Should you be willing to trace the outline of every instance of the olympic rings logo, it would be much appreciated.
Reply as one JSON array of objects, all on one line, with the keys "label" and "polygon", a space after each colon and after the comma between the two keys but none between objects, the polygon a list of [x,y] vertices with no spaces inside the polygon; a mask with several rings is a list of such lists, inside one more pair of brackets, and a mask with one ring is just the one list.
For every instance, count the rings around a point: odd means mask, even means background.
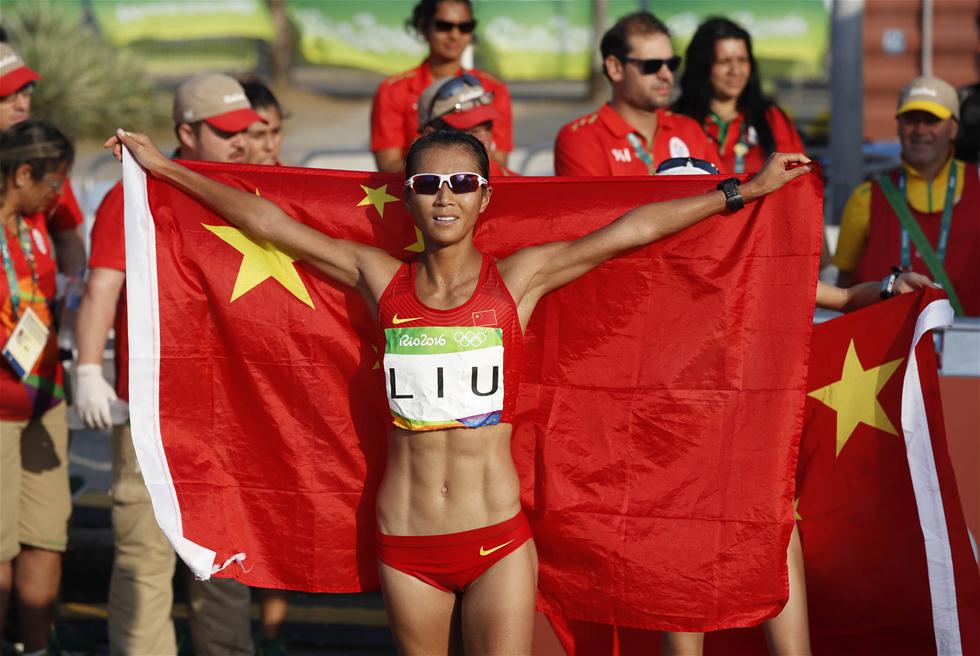
[{"label": "olympic rings logo", "polygon": [[487,338],[485,334],[481,333],[465,332],[467,333],[457,332],[454,335],[454,341],[461,346],[469,348],[472,347],[480,347],[485,343]]}]

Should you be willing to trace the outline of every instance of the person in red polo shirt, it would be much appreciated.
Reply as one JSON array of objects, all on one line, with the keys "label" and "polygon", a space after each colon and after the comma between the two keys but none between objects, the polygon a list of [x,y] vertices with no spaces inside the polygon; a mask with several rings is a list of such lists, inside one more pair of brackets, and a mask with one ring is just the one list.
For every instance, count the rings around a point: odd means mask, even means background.
[{"label": "person in red polo shirt", "polygon": [[[419,134],[423,135],[436,131],[452,131],[465,132],[477,138],[490,153],[492,143],[494,127],[502,118],[493,103],[494,94],[484,89],[477,78],[468,74],[462,76],[447,78],[433,82],[423,93],[418,103],[419,125]],[[491,179],[501,176],[505,177],[519,175],[491,158],[489,162],[489,171]]]},{"label": "person in red polo shirt", "polygon": [[371,115],[371,146],[379,171],[394,172],[402,169],[404,156],[412,142],[418,137],[418,100],[425,89],[436,79],[468,73],[478,79],[483,88],[495,95],[493,104],[500,116],[494,124],[492,147],[489,151],[492,159],[505,166],[513,144],[512,113],[509,93],[505,84],[487,73],[474,69],[464,71],[461,61],[464,50],[472,41],[476,23],[469,0],[423,0],[416,5],[408,23],[429,43],[429,54],[419,67],[389,77],[380,84],[374,98]]},{"label": "person in red polo shirt", "polygon": [[702,24],[695,33],[685,53],[685,69],[680,81],[681,95],[673,106],[675,112],[691,117],[701,125],[712,146],[712,159],[723,173],[758,172],[771,152],[804,152],[803,143],[793,123],[772,99],[763,96],[749,33],[737,24],[725,18],[712,18]]},{"label": "person in red polo shirt", "polygon": [[623,17],[604,34],[600,46],[604,71],[612,86],[612,100],[597,111],[579,118],[564,126],[558,134],[555,147],[555,173],[560,176],[654,175],[659,164],[668,159],[690,157],[712,161],[710,144],[697,123],[689,118],[671,112],[668,108],[675,72],[680,64],[680,58],[674,55],[669,32],[665,24],[648,12],[637,12]]}]

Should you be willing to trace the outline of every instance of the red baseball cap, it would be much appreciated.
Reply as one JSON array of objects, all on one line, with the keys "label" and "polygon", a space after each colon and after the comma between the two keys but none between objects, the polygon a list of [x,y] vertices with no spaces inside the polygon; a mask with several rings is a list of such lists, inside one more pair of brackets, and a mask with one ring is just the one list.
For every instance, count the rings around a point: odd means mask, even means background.
[{"label": "red baseball cap", "polygon": [[26,65],[7,43],[0,43],[0,97],[6,97],[16,92],[29,83],[41,79],[40,75]]}]

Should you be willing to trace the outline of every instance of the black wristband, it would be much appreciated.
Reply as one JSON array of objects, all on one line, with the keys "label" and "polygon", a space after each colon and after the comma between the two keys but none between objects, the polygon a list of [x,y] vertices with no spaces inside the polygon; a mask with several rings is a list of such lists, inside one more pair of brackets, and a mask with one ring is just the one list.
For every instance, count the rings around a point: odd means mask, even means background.
[{"label": "black wristband", "polygon": [[715,188],[724,192],[726,205],[727,209],[732,212],[740,210],[744,207],[744,200],[740,192],[740,180],[735,177],[731,177],[720,182]]}]

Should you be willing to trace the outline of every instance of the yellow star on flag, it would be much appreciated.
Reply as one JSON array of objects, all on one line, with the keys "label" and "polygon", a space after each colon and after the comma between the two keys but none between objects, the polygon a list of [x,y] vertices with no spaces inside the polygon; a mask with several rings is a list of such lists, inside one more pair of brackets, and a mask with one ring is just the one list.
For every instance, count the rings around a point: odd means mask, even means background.
[{"label": "yellow star on flag", "polygon": [[412,252],[419,253],[423,252],[424,248],[424,238],[420,229],[418,226],[414,226],[416,241],[412,244],[406,247],[405,250]]},{"label": "yellow star on flag", "polygon": [[798,508],[800,500],[799,497],[795,497],[793,502],[794,520],[803,520],[798,511]]},{"label": "yellow star on flag", "polygon": [[268,278],[273,278],[297,298],[310,307],[314,307],[312,300],[293,264],[297,260],[279,249],[268,241],[253,239],[237,228],[226,226],[201,225],[240,252],[243,256],[231,298],[233,302]]},{"label": "yellow star on flag", "polygon": [[359,185],[366,195],[357,205],[359,207],[369,205],[373,205],[383,219],[384,207],[386,203],[397,201],[398,198],[387,193],[387,184],[384,184],[377,188],[371,188],[365,185]]},{"label": "yellow star on flag", "polygon": [[895,428],[877,399],[878,394],[900,365],[904,358],[900,358],[869,369],[864,368],[858,357],[853,340],[851,339],[845,358],[840,380],[836,382],[811,392],[807,394],[821,402],[837,412],[836,431],[836,456],[840,453],[859,423],[863,423],[869,426],[894,435],[898,434]]}]

